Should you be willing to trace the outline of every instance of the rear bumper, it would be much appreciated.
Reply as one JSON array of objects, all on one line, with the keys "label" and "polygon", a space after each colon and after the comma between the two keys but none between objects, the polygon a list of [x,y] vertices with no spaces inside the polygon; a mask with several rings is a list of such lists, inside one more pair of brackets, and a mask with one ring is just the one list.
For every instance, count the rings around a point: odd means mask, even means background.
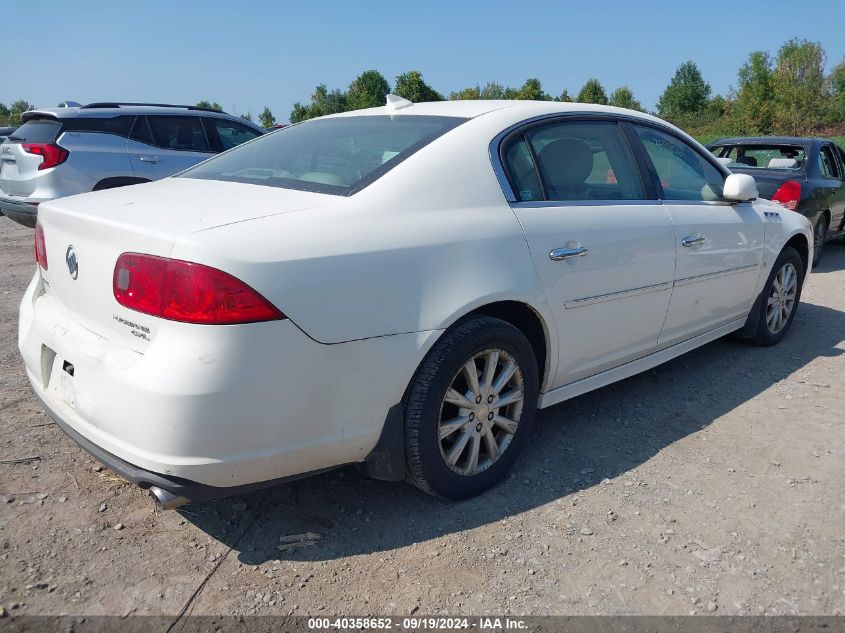
[{"label": "rear bumper", "polygon": [[324,472],[328,468],[272,480],[230,487],[217,487],[177,477],[159,474],[132,464],[108,452],[73,429],[36,390],[36,396],[49,416],[69,438],[98,461],[120,476],[145,490],[155,486],[167,491],[178,497],[183,497],[192,501],[202,501],[222,498],[261,489]]},{"label": "rear bumper", "polygon": [[37,216],[38,202],[27,202],[19,201],[0,196],[0,212],[8,217],[12,220],[18,223],[31,228],[35,226]]},{"label": "rear bumper", "polygon": [[[399,335],[327,346],[311,340],[288,320],[239,326],[195,326],[171,323],[162,326],[144,353],[135,352],[80,325],[53,294],[46,294],[37,273],[20,304],[19,345],[32,389],[61,428],[91,454],[130,481],[146,488],[154,486],[188,499],[210,499],[259,488],[345,464],[363,461],[376,445],[390,407],[399,401],[430,333]],[[357,378],[363,370],[370,374],[366,389]]]}]

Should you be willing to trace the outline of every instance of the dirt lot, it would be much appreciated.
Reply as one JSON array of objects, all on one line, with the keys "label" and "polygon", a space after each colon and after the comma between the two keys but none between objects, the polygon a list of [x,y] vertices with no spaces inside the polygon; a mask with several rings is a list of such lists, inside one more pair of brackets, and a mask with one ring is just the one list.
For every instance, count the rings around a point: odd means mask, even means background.
[{"label": "dirt lot", "polygon": [[[718,341],[652,371],[540,413],[536,435],[508,481],[480,498],[456,504],[435,500],[406,485],[368,481],[349,468],[263,492],[157,513],[147,495],[101,468],[49,421],[30,394],[16,345],[18,301],[33,271],[32,232],[0,217],[0,461],[39,456],[32,463],[0,464],[0,608],[15,614],[177,614],[184,608],[195,614],[589,614],[844,614],[845,606],[845,246],[831,243],[822,265],[806,286],[802,305],[788,338],[772,349],[752,348],[730,339]],[[311,532],[321,537],[297,552],[280,550],[280,537]]]}]

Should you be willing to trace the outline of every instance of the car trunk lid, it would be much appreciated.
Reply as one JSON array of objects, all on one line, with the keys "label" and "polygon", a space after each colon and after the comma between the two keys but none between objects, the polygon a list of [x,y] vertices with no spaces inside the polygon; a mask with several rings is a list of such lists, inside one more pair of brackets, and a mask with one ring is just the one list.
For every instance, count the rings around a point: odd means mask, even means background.
[{"label": "car trunk lid", "polygon": [[41,204],[39,218],[44,234],[48,268],[41,271],[45,292],[55,298],[74,320],[102,337],[120,342],[142,353],[151,343],[162,324],[161,319],[124,308],[116,302],[113,293],[114,264],[123,252],[135,252],[164,257],[171,256],[174,243],[180,236],[232,223],[329,204],[339,199],[335,196],[236,183],[187,179],[168,179],[158,182],[66,198]]}]

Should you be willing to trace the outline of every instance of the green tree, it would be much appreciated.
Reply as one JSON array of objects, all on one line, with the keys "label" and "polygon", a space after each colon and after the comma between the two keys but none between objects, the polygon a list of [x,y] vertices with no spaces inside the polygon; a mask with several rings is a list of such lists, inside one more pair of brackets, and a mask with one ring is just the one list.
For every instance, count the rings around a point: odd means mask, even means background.
[{"label": "green tree", "polygon": [[4,104],[0,102],[0,124],[6,125],[10,114],[9,108]]},{"label": "green tree", "polygon": [[559,96],[555,97],[554,101],[561,102],[573,102],[574,100],[568,92],[568,90],[564,89]]},{"label": "green tree", "polygon": [[632,110],[643,111],[641,103],[635,99],[632,91],[628,86],[624,86],[616,89],[609,97],[608,104],[613,106],[630,109]]},{"label": "green tree", "polygon": [[773,71],[771,58],[768,53],[761,51],[755,51],[750,54],[748,59],[740,68],[738,74],[738,88],[732,115],[739,132],[743,134],[770,134],[772,130],[774,109]]},{"label": "green tree", "polygon": [[516,94],[512,97],[519,100],[532,100],[539,101],[552,99],[544,93],[540,79],[534,78],[528,78],[525,82],[516,92]]},{"label": "green tree", "polygon": [[692,61],[687,61],[679,66],[669,84],[659,99],[657,106],[658,112],[661,117],[678,120],[691,115],[701,114],[707,106],[711,92],[711,87],[703,78],[696,64]]},{"label": "green tree", "polygon": [[206,100],[201,101],[197,102],[196,106],[202,108],[210,109],[219,112],[223,112],[222,106],[216,102],[210,102]]},{"label": "green tree", "polygon": [[259,116],[259,122],[261,126],[267,129],[272,128],[276,124],[276,120],[275,116],[271,112],[270,108],[265,106],[263,111]]},{"label": "green tree", "polygon": [[485,100],[500,100],[506,98],[507,90],[502,84],[494,81],[489,81],[479,90],[479,98]]},{"label": "green tree", "polygon": [[292,124],[298,123],[306,120],[310,118],[310,112],[308,107],[303,105],[299,102],[295,102],[293,106],[292,110],[290,114],[289,119]]},{"label": "green tree", "polygon": [[579,92],[576,101],[582,103],[589,103],[607,105],[608,103],[608,98],[605,89],[597,79],[591,77],[584,85]]},{"label": "green tree", "polygon": [[19,126],[22,122],[21,115],[27,111],[32,110],[36,107],[24,99],[13,102],[9,108],[9,113],[7,119],[9,125],[14,126]]},{"label": "green tree", "polygon": [[386,102],[386,96],[390,91],[390,86],[388,82],[382,74],[375,70],[367,70],[357,77],[350,85],[348,91],[348,103],[349,109],[355,110],[365,108],[383,106]]},{"label": "green tree", "polygon": [[475,86],[462,89],[456,92],[450,93],[449,100],[477,100],[481,99],[481,90],[479,86]]},{"label": "green tree", "polygon": [[845,58],[832,71],[827,80],[827,84],[830,97],[825,118],[827,123],[832,124],[837,124],[845,122]]},{"label": "green tree", "polygon": [[423,79],[422,75],[419,71],[413,70],[397,76],[394,89],[394,94],[409,100],[415,103],[430,101],[440,101],[444,100],[443,96],[426,83]]},{"label": "green tree", "polygon": [[253,121],[253,117],[251,113],[245,113],[240,115],[241,118],[247,121]]},{"label": "green tree", "polygon": [[819,43],[795,39],[791,39],[780,48],[772,78],[775,105],[774,116],[774,126],[776,130],[791,134],[800,134],[811,130],[819,123],[825,104],[825,86],[823,70],[825,57],[824,51]]}]

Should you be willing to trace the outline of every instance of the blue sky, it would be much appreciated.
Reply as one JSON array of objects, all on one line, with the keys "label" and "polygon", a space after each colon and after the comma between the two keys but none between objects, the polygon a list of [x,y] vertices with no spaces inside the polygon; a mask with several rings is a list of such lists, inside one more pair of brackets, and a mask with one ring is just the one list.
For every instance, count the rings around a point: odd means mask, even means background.
[{"label": "blue sky", "polygon": [[566,2],[488,0],[481,2],[455,0],[330,2],[317,0],[294,3],[248,0],[234,2],[186,0],[146,0],[137,4],[111,0],[44,0],[27,2],[0,0],[3,31],[0,58],[0,103],[25,98],[37,105],[51,106],[64,99],[83,101],[112,100],[194,103],[201,99],[216,100],[229,112],[257,114],[266,104],[280,120],[286,120],[294,101],[307,101],[316,83],[343,88],[364,69],[378,68],[391,82],[401,72],[418,68],[433,87],[444,93],[491,80],[518,87],[527,77],[538,76],[547,92],[558,95],[564,88],[575,94],[588,78],[597,77],[609,91],[627,84],[646,107],[652,108],[677,66],[687,58],[696,61],[715,93],[725,93],[736,80],[736,70],[754,48],[775,52],[790,36],[820,41],[828,55],[828,68],[845,57],[845,2],[805,2],[770,0],[764,3],[660,1],[620,2],[613,0]]}]

